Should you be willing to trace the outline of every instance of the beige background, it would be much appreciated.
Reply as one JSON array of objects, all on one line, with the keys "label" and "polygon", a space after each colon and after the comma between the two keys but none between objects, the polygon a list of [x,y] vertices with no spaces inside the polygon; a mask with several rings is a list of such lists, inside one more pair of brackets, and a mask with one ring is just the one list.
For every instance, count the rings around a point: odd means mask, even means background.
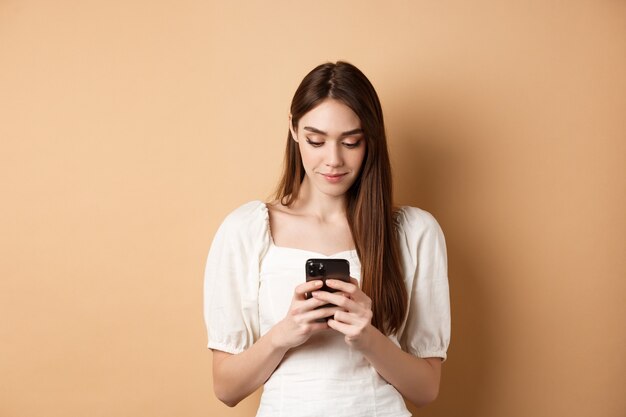
[{"label": "beige background", "polygon": [[278,176],[286,133],[289,102],[302,76],[321,61],[345,59],[362,68],[379,91],[386,117],[395,174],[397,203],[417,205],[434,213],[447,236],[454,332],[438,401],[415,413],[422,416],[511,417],[626,416],[626,261],[626,158],[626,4],[622,1],[384,1],[249,2],[163,1],[56,1],[0,0],[0,417],[73,416],[254,416],[259,393],[230,410],[213,398],[202,313],[202,271],[212,235],[225,214],[244,201],[268,196]]}]

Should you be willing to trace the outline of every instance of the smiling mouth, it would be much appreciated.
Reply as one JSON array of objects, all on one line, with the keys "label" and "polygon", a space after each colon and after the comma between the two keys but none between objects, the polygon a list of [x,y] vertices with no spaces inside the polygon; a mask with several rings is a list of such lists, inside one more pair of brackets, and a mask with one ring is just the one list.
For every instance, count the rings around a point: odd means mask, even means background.
[{"label": "smiling mouth", "polygon": [[335,183],[340,181],[344,178],[343,177],[347,175],[347,173],[335,174],[325,174],[321,173],[321,174],[327,181],[331,183]]}]

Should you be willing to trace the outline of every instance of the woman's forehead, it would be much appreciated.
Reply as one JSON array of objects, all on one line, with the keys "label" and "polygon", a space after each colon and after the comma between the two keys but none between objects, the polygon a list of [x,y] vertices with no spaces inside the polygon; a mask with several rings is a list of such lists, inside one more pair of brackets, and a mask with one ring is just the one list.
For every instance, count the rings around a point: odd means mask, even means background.
[{"label": "woman's forehead", "polygon": [[353,110],[341,101],[333,99],[326,99],[318,105],[303,115],[299,122],[299,127],[304,128],[315,133],[338,134],[338,135],[361,128],[361,123],[359,118]]}]

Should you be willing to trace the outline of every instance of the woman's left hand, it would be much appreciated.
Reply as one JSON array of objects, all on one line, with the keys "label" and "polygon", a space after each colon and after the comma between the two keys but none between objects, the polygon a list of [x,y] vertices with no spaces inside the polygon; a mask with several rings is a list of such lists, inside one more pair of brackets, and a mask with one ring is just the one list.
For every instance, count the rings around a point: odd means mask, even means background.
[{"label": "woman's left hand", "polygon": [[329,327],[344,334],[346,343],[358,350],[367,346],[373,330],[376,329],[371,325],[371,321],[373,314],[371,308],[372,304],[371,299],[359,288],[357,279],[351,277],[349,283],[338,280],[330,279],[325,281],[327,286],[337,290],[339,292],[333,293],[325,291],[316,291],[312,293],[314,297],[343,308],[346,311],[336,311],[333,317],[328,320]]}]

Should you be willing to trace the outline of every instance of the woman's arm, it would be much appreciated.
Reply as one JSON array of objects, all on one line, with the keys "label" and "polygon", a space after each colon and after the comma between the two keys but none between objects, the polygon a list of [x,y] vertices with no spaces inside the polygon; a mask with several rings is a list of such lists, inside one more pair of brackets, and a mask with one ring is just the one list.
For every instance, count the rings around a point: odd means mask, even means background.
[{"label": "woman's arm", "polygon": [[230,407],[234,407],[242,400],[252,393],[266,381],[281,361],[287,349],[277,346],[273,342],[274,327],[258,340],[248,349],[238,354],[233,354],[213,349],[213,378],[214,392],[218,399]]},{"label": "woman's arm", "polygon": [[217,350],[213,350],[213,379],[214,391],[219,400],[232,408],[263,384],[272,374],[288,350],[305,342],[315,333],[329,329],[327,322],[318,323],[314,320],[332,316],[340,307],[330,307],[315,309],[327,303],[315,298],[305,299],[305,293],[320,289],[322,283],[319,279],[301,284],[295,288],[293,298],[287,315],[249,348],[239,354],[232,354]]},{"label": "woman's arm", "polygon": [[435,400],[439,391],[441,372],[441,358],[420,358],[403,351],[377,329],[370,324],[368,331],[372,333],[366,338],[370,340],[361,350],[362,353],[382,377],[396,388],[399,392],[416,406],[421,407]]},{"label": "woman's arm", "polygon": [[371,324],[372,313],[371,308],[371,301],[368,296],[361,291],[356,280],[352,277],[352,283],[346,283],[336,280],[326,280],[327,285],[344,293],[331,293],[323,291],[317,291],[313,293],[315,298],[340,306],[343,310],[336,312],[334,318],[327,322],[330,327],[344,334],[346,343],[360,351],[384,379],[391,384],[404,396],[418,407],[423,406],[433,401],[438,396],[441,372],[441,358],[418,358],[402,350]]}]

